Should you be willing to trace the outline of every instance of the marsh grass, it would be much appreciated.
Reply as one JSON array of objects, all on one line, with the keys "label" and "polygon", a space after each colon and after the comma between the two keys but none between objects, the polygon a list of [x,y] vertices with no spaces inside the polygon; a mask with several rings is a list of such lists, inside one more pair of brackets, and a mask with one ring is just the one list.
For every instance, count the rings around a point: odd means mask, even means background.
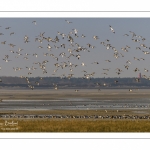
[{"label": "marsh grass", "polygon": [[[3,131],[0,127],[0,132],[61,132],[59,133],[68,132],[150,132],[150,121],[142,120],[103,120],[81,119],[36,119],[32,120],[28,119],[24,120],[18,119],[14,119],[12,120],[18,121],[18,130],[12,131]],[[5,121],[1,119],[0,122]]]}]

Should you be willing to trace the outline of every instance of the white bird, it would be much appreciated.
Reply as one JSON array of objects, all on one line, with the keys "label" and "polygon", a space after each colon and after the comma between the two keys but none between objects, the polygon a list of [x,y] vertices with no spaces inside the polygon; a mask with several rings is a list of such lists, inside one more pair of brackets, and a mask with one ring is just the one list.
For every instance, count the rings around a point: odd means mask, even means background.
[{"label": "white bird", "polygon": [[86,36],[82,34],[81,36],[82,38],[86,37]]},{"label": "white bird", "polygon": [[106,60],[104,61],[111,62],[110,60]]},{"label": "white bird", "polygon": [[110,29],[113,33],[115,33],[114,29],[109,25]]},{"label": "white bird", "polygon": [[38,48],[44,48],[42,46],[38,46]]},{"label": "white bird", "polygon": [[144,68],[144,71],[147,72],[149,72],[147,71],[149,70]]},{"label": "white bird", "polygon": [[134,56],[134,60],[136,60],[140,61],[140,59],[139,59],[135,57]]},{"label": "white bird", "polygon": [[128,70],[129,66],[128,65],[124,65],[127,70]]},{"label": "white bird", "polygon": [[65,44],[61,44],[61,47],[65,48]]},{"label": "white bird", "polygon": [[37,57],[38,56],[35,52],[33,55],[33,56]]},{"label": "white bird", "polygon": [[47,49],[48,47],[49,52],[50,51],[52,47],[48,44]]},{"label": "white bird", "polygon": [[144,58],[140,58],[142,60],[146,60]]},{"label": "white bird", "polygon": [[62,37],[62,39],[64,39],[66,35],[63,33],[59,35],[63,36]]},{"label": "white bird", "polygon": [[58,55],[63,57],[66,56],[64,52],[63,52]]},{"label": "white bird", "polygon": [[34,87],[33,85],[29,85],[29,86],[33,91]]},{"label": "white bird", "polygon": [[17,69],[19,70],[24,69],[19,67]]},{"label": "white bird", "polygon": [[8,62],[13,60],[2,59],[6,61],[4,62]]},{"label": "white bird", "polygon": [[6,42],[7,41],[3,41],[2,43],[1,41],[1,44],[5,44]]},{"label": "white bird", "polygon": [[13,68],[16,72],[18,69],[13,67]]},{"label": "white bird", "polygon": [[14,53],[13,49],[12,51],[11,49],[10,52]]},{"label": "white bird", "polygon": [[57,84],[55,84],[53,83],[55,91],[56,90],[58,90]]},{"label": "white bird", "polygon": [[26,57],[27,56],[31,54],[25,53]]},{"label": "white bird", "polygon": [[75,92],[76,92],[80,91],[76,89]]},{"label": "white bird", "polygon": [[137,81],[135,82],[140,82],[140,79],[138,78],[134,79]]},{"label": "white bird", "polygon": [[18,51],[22,51],[24,49],[18,48]]},{"label": "white bird", "polygon": [[102,84],[105,86],[106,86],[106,83]]},{"label": "white bird", "polygon": [[24,57],[24,59],[28,60],[28,57]]},{"label": "white bird", "polygon": [[31,70],[36,70],[38,68],[34,68],[32,65]]},{"label": "white bird", "polygon": [[73,23],[67,20],[65,20],[68,24],[71,23]]},{"label": "white bird", "polygon": [[23,55],[21,53],[17,52],[15,52],[19,55]]},{"label": "white bird", "polygon": [[141,40],[136,39],[132,39],[132,41],[137,42]]},{"label": "white bird", "polygon": [[32,21],[32,24],[33,22],[36,26],[36,21]]},{"label": "white bird", "polygon": [[146,51],[141,51],[145,53],[143,54],[150,54],[150,52]]},{"label": "white bird", "polygon": [[99,39],[98,36],[94,36],[92,37],[96,40]]},{"label": "white bird", "polygon": [[29,70],[31,70],[31,68],[27,67],[25,67]]},{"label": "white bird", "polygon": [[81,64],[82,66],[86,66],[85,63],[82,62]]},{"label": "white bird", "polygon": [[15,46],[17,45],[15,45],[10,43],[9,45],[8,43],[9,46],[13,48]]},{"label": "white bird", "polygon": [[141,48],[139,47],[137,47],[135,48],[141,50]]},{"label": "white bird", "polygon": [[80,56],[78,53],[76,56],[79,60]]},{"label": "white bird", "polygon": [[39,82],[36,81],[35,84],[38,85],[39,85]]},{"label": "white bird", "polygon": [[77,29],[73,29],[75,34],[76,37],[77,35],[78,30]]},{"label": "white bird", "polygon": [[94,83],[98,86],[100,86],[100,83],[96,82],[98,83]]},{"label": "white bird", "polygon": [[132,63],[128,60],[127,59],[126,63],[130,63],[130,64]]},{"label": "white bird", "polygon": [[57,72],[58,69],[54,70],[53,71],[53,72]]}]

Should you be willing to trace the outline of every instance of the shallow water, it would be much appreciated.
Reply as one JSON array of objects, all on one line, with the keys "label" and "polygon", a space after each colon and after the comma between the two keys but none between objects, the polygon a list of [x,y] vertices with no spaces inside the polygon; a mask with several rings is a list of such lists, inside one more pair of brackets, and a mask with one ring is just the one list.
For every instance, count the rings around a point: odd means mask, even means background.
[{"label": "shallow water", "polygon": [[82,99],[73,99],[69,98],[71,99],[57,100],[3,100],[0,104],[0,110],[58,110],[92,110],[111,109],[119,109],[117,110],[126,109],[146,109],[146,110],[150,109],[150,99],[134,99],[116,100],[100,100]]}]

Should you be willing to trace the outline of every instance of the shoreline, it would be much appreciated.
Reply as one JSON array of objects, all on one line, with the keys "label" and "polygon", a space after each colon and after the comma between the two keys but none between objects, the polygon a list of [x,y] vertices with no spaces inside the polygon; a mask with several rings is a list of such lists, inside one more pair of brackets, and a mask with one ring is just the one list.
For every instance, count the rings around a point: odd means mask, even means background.
[{"label": "shoreline", "polygon": [[[55,100],[53,101],[58,100],[62,101],[66,100],[69,102],[73,101],[77,99],[86,99],[95,100],[99,102],[103,100],[114,100],[118,101],[126,99],[127,100],[146,99],[150,99],[150,90],[138,90],[131,92],[125,89],[115,90],[106,89],[99,92],[99,91],[91,89],[83,89],[78,92],[73,91],[75,90],[70,89],[66,90],[67,89],[57,90],[53,90],[55,89],[49,90],[6,90],[2,89],[4,90],[0,90],[0,99],[4,99],[1,101],[14,100],[20,100],[18,101],[25,100]],[[106,114],[104,109],[90,110],[64,110],[62,109],[42,110],[2,110],[1,109],[0,114],[4,113],[7,114],[7,113],[12,114],[41,114],[63,114],[67,115],[72,114],[72,115],[77,114],[84,115],[88,114],[91,115],[91,114],[95,115],[100,114],[105,115],[109,114],[107,115],[115,114],[113,115],[124,114],[131,114],[144,115],[150,114],[150,110],[149,107],[146,109],[142,108],[138,109],[127,108],[120,110],[117,112],[115,111],[119,108],[114,109],[108,108],[104,108],[108,111]],[[141,112],[143,111],[144,113]]]},{"label": "shoreline", "polygon": [[126,89],[103,89],[100,91],[93,89],[82,89],[78,91],[80,92],[75,92],[75,90],[69,89],[64,89],[56,90],[52,89],[36,90],[9,90],[11,89],[7,90],[2,89],[4,90],[0,90],[0,99],[9,100],[31,100],[57,100],[55,99],[63,100],[69,98],[75,99],[76,98],[90,99],[97,100],[114,100],[129,99],[133,99],[150,98],[150,89],[145,89],[137,90],[130,92]]}]

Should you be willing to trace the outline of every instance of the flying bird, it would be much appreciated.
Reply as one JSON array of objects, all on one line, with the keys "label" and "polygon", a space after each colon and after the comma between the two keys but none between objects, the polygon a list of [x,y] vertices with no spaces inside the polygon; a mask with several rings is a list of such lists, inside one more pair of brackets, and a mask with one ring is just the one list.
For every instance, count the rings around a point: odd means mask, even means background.
[{"label": "flying bird", "polygon": [[33,22],[35,26],[36,25],[36,21],[32,21],[32,24]]},{"label": "flying bird", "polygon": [[71,23],[73,23],[67,20],[65,20],[68,24]]},{"label": "flying bird", "polygon": [[110,29],[113,33],[115,33],[114,28],[113,30],[112,26],[109,25]]},{"label": "flying bird", "polygon": [[96,40],[99,39],[98,36],[94,36],[92,37]]}]

